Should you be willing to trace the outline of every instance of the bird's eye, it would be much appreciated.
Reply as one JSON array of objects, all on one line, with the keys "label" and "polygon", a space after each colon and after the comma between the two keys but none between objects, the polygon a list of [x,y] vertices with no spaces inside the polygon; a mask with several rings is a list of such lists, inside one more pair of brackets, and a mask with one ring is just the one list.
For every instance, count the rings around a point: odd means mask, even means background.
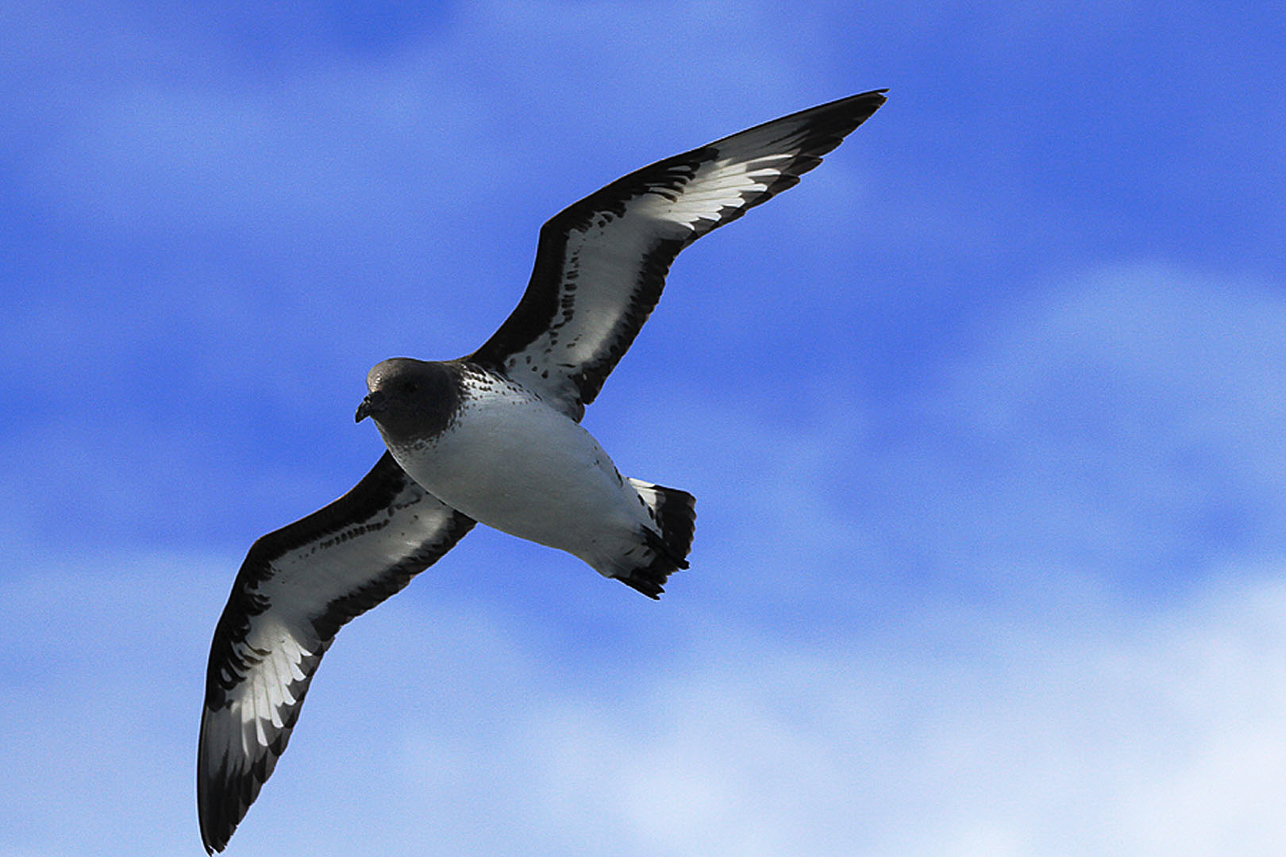
[{"label": "bird's eye", "polygon": [[402,393],[410,395],[418,392],[418,384],[414,382],[404,382],[402,385]]}]

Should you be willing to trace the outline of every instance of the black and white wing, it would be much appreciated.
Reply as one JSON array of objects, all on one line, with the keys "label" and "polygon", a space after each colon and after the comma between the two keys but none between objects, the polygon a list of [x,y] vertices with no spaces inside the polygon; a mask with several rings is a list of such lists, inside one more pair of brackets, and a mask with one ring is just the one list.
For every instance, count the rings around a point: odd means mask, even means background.
[{"label": "black and white wing", "polygon": [[408,477],[387,452],[350,492],[317,512],[257,540],[248,553],[215,631],[209,659],[198,752],[197,791],[201,832],[207,852],[221,851],[284,751],[315,669],[342,625],[396,593],[455,544],[475,522],[436,499]]},{"label": "black and white wing", "polygon": [[494,335],[467,360],[504,373],[579,420],[658,302],[668,269],[679,252],[696,239],[791,186],[886,101],[883,90],[856,95],[777,119],[632,172],[558,213],[542,226],[531,280],[517,307]]}]

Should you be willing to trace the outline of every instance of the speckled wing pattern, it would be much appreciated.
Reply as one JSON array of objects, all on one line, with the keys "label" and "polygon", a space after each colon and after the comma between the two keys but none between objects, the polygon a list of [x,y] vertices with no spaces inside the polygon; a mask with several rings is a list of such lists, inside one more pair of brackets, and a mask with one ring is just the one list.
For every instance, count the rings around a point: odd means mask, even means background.
[{"label": "speckled wing pattern", "polygon": [[848,97],[777,119],[632,172],[558,213],[542,226],[531,280],[517,307],[499,329],[481,348],[465,359],[503,373],[579,420],[658,302],[666,274],[678,253],[698,238],[791,186],[885,102],[884,89]]},{"label": "speckled wing pattern", "polygon": [[407,476],[387,452],[353,490],[317,512],[257,540],[248,553],[217,625],[209,658],[198,753],[198,807],[202,838],[208,852],[222,850],[284,751],[315,670],[342,625],[396,593],[453,546],[474,524],[473,520],[440,502]]}]

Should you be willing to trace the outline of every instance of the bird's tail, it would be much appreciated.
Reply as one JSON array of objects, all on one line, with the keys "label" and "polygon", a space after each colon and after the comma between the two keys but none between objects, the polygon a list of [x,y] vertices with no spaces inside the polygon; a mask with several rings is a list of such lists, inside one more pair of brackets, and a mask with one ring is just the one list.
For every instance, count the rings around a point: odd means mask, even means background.
[{"label": "bird's tail", "polygon": [[632,551],[617,561],[612,575],[627,585],[654,599],[658,598],[669,575],[673,572],[688,567],[687,556],[692,542],[695,525],[695,498],[687,492],[630,478],[626,479],[636,491],[646,507],[656,528],[643,528],[641,550]]}]

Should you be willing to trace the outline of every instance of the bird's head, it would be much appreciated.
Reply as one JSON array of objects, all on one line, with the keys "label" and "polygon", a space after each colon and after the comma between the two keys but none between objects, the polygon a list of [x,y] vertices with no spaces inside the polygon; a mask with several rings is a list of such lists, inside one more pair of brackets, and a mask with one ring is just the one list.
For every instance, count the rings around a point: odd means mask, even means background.
[{"label": "bird's head", "polygon": [[455,374],[448,364],[405,358],[393,358],[377,364],[367,375],[368,394],[357,408],[355,419],[359,422],[368,417],[374,421],[387,442],[405,442],[434,435],[447,426],[459,400]]}]

